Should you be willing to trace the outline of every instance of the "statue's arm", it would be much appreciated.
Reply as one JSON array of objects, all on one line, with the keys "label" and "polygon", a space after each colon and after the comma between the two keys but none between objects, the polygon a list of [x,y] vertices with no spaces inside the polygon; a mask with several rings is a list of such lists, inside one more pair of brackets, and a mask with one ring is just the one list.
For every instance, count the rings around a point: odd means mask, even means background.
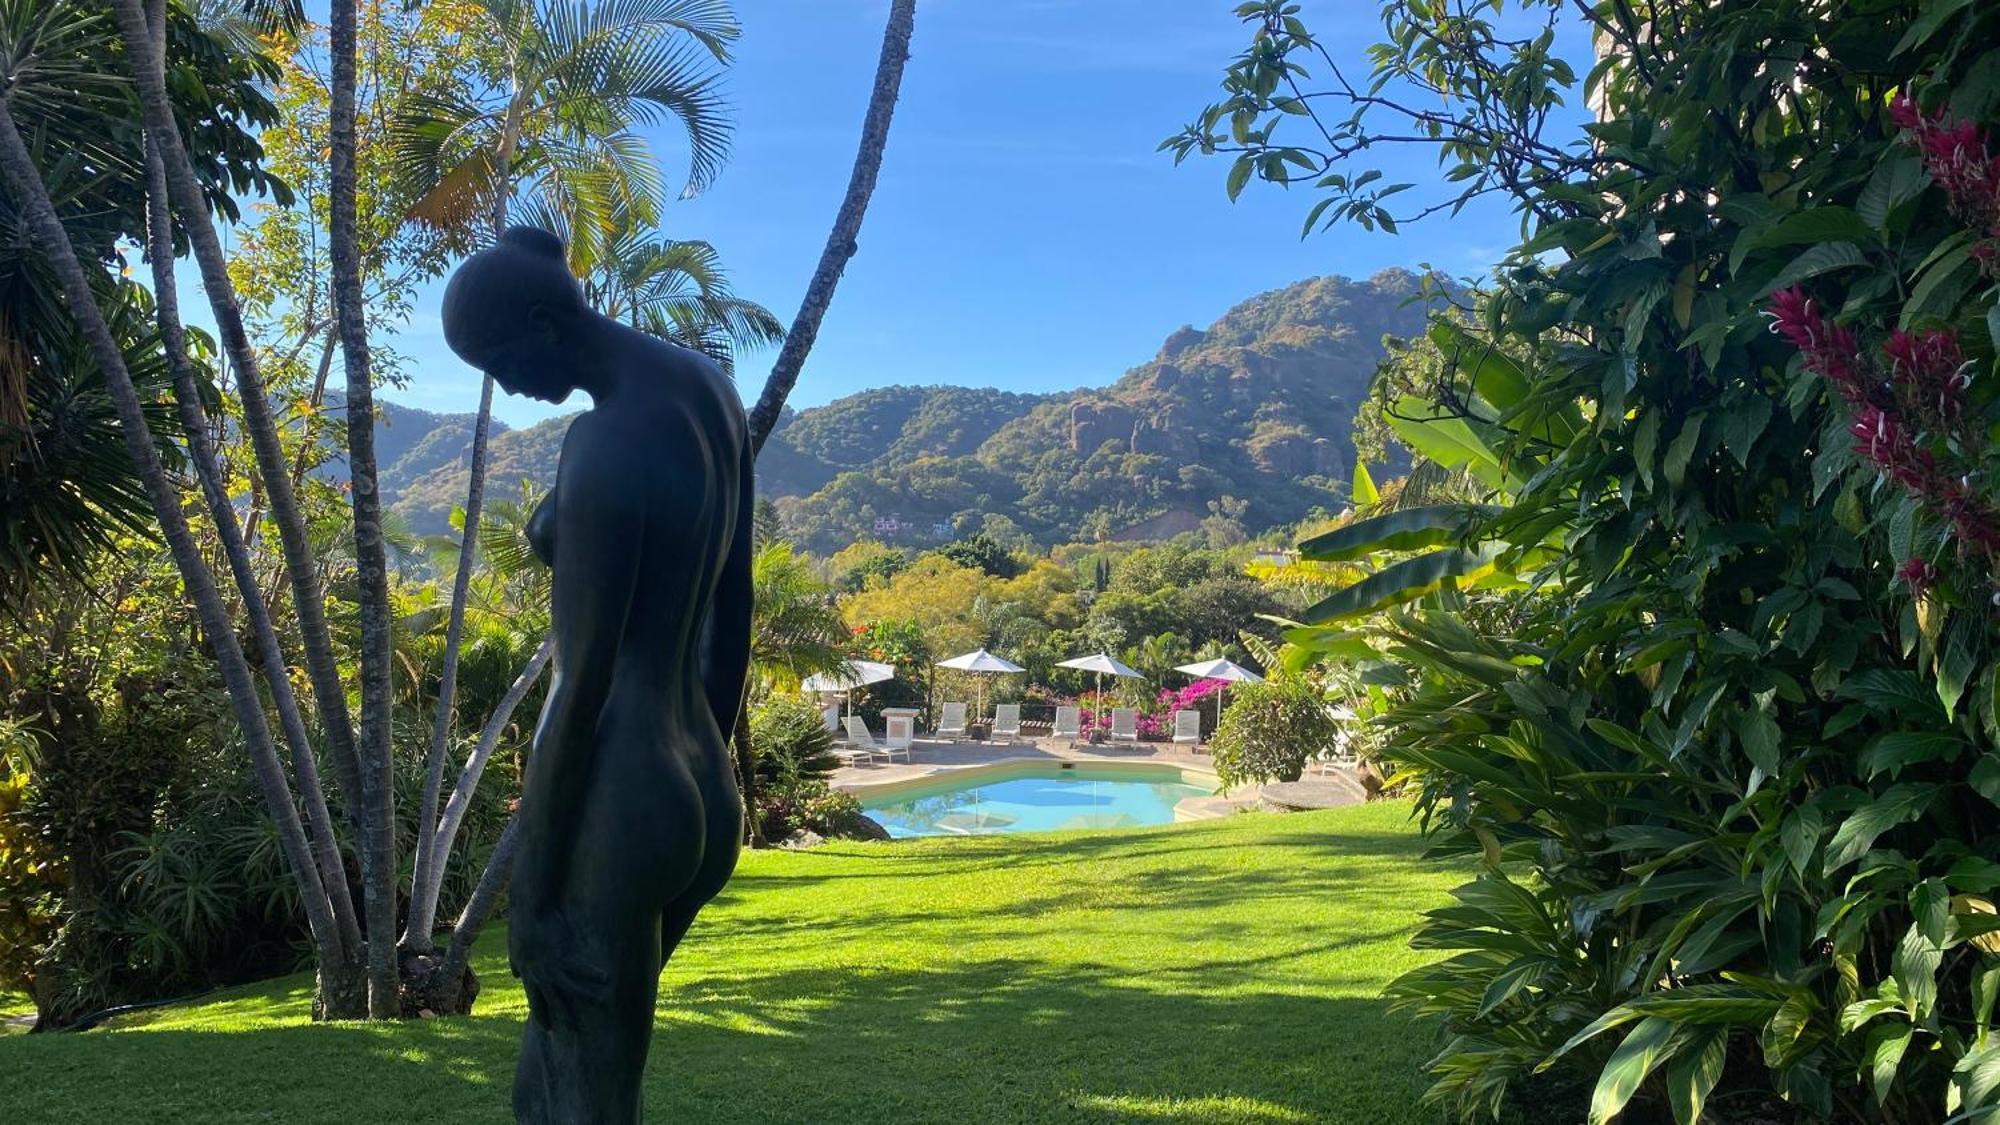
[{"label": "statue's arm", "polygon": [[725,741],[733,735],[738,713],[743,704],[750,665],[754,504],[754,454],[745,442],[740,462],[739,509],[728,558],[724,564],[709,617],[704,678],[710,707]]},{"label": "statue's arm", "polygon": [[640,490],[619,479],[615,462],[589,440],[585,418],[577,420],[565,441],[554,504],[554,581],[552,601],[558,667],[536,736],[521,804],[524,867],[515,874],[529,901],[548,901],[569,866],[567,853],[579,826],[599,719],[607,700],[619,648],[637,586],[640,554],[633,546],[643,539],[646,513]]}]

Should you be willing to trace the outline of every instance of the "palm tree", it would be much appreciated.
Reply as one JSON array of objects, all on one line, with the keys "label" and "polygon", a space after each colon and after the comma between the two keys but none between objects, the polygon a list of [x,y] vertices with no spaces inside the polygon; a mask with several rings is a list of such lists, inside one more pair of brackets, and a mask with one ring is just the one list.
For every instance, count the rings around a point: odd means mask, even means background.
[{"label": "palm tree", "polygon": [[913,32],[916,0],[892,0],[874,83],[857,156],[847,190],[796,318],[750,417],[752,448],[760,451],[781,416],[786,401],[799,376],[848,260],[856,253],[861,226],[878,177]]},{"label": "palm tree", "polygon": [[737,349],[768,346],[784,340],[784,324],[764,306],[733,296],[714,247],[705,241],[665,239],[639,223],[631,209],[619,209],[607,234],[597,239],[568,239],[572,271],[579,277],[592,308],[637,329],[706,354],[732,373]]},{"label": "palm tree", "polygon": [[806,676],[841,669],[848,661],[851,637],[835,603],[833,590],[787,542],[772,542],[761,547],[753,559],[752,663],[765,688],[795,688]]},{"label": "palm tree", "polygon": [[[715,83],[739,29],[727,0],[634,0],[574,5],[521,0],[476,0],[486,47],[496,62],[486,96],[422,97],[396,121],[393,142],[400,173],[414,197],[410,217],[458,235],[467,245],[504,230],[515,195],[526,194],[551,213],[565,216],[572,240],[592,249],[611,233],[614,216],[622,211],[646,226],[655,221],[663,184],[639,128],[678,119],[690,149],[690,172],[682,193],[691,195],[712,180],[727,154],[729,130]],[[458,650],[482,511],[493,384],[484,378],[475,419],[461,555],[452,600],[420,822],[430,826],[436,816],[456,693]],[[432,947],[432,935],[409,928],[402,937],[405,949],[426,955]],[[419,853],[413,889],[435,881],[425,852]]]},{"label": "palm tree", "polygon": [[[328,968],[337,968],[345,954],[329,900],[275,746],[254,679],[213,576],[201,554],[182,508],[178,489],[165,472],[134,382],[111,328],[100,311],[88,275],[42,181],[33,156],[16,123],[13,106],[20,90],[18,77],[0,92],[0,177],[25,218],[29,231],[48,259],[78,327],[92,351],[118,415],[122,437],[217,660],[259,784],[278,829],[280,845],[299,885],[310,933]],[[141,12],[138,44],[149,42]]]},{"label": "palm tree", "polygon": [[375,856],[375,866],[363,883],[366,903],[370,1018],[389,1018],[401,1010],[400,975],[396,954],[397,899],[393,877],[395,841],[393,738],[393,630],[374,440],[373,385],[357,228],[359,220],[357,193],[358,0],[331,0],[330,81],[329,251],[332,297],[346,380],[345,402],[360,624],[361,745],[364,749],[360,796],[370,815],[365,821],[363,854]]}]

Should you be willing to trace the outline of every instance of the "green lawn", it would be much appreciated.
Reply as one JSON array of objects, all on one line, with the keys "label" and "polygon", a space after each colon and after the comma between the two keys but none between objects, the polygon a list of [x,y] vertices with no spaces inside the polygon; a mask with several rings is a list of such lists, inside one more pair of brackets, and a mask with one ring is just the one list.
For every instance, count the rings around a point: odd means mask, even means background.
[{"label": "green lawn", "polygon": [[[1458,873],[1420,860],[1406,805],[1392,803],[1316,814],[1260,815],[1157,829],[830,846],[813,852],[749,854],[724,896],[705,913],[665,975],[648,1080],[648,1119],[687,1122],[1351,1122],[1380,1125],[1438,1120],[1416,1106],[1434,1033],[1384,1010],[1382,984],[1419,958],[1404,946],[1420,909],[1439,901]],[[497,933],[476,966],[487,986],[475,1018],[395,1025],[310,1025],[306,977],[289,978],[150,1016],[143,1025],[76,1035],[0,1040],[0,1122],[503,1121],[524,999],[507,973]]]}]

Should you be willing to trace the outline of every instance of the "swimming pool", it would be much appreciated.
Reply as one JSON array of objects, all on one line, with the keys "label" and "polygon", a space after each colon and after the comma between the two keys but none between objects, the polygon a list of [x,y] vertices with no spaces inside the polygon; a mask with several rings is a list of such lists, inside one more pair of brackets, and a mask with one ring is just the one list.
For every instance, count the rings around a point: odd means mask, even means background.
[{"label": "swimming pool", "polygon": [[1212,794],[1213,783],[1173,766],[1057,766],[1036,764],[969,771],[911,786],[899,786],[862,795],[863,810],[896,838],[1122,827],[1173,823],[1175,806],[1182,798]]}]

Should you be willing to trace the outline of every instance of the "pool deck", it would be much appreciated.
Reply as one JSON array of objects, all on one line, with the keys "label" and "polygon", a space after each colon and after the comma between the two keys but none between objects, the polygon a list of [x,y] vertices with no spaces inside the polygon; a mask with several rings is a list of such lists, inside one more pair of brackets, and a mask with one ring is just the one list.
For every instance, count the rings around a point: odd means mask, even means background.
[{"label": "pool deck", "polygon": [[[1172,744],[1143,742],[1070,746],[1067,740],[1025,738],[1014,743],[938,740],[919,736],[915,741],[910,761],[841,767],[830,778],[833,787],[863,798],[876,789],[914,781],[936,779],[974,768],[1013,763],[1139,763],[1174,766],[1213,779],[1215,770],[1209,757]],[[1176,821],[1213,819],[1260,806],[1260,786],[1245,784],[1227,794],[1185,798],[1175,807]]]}]

